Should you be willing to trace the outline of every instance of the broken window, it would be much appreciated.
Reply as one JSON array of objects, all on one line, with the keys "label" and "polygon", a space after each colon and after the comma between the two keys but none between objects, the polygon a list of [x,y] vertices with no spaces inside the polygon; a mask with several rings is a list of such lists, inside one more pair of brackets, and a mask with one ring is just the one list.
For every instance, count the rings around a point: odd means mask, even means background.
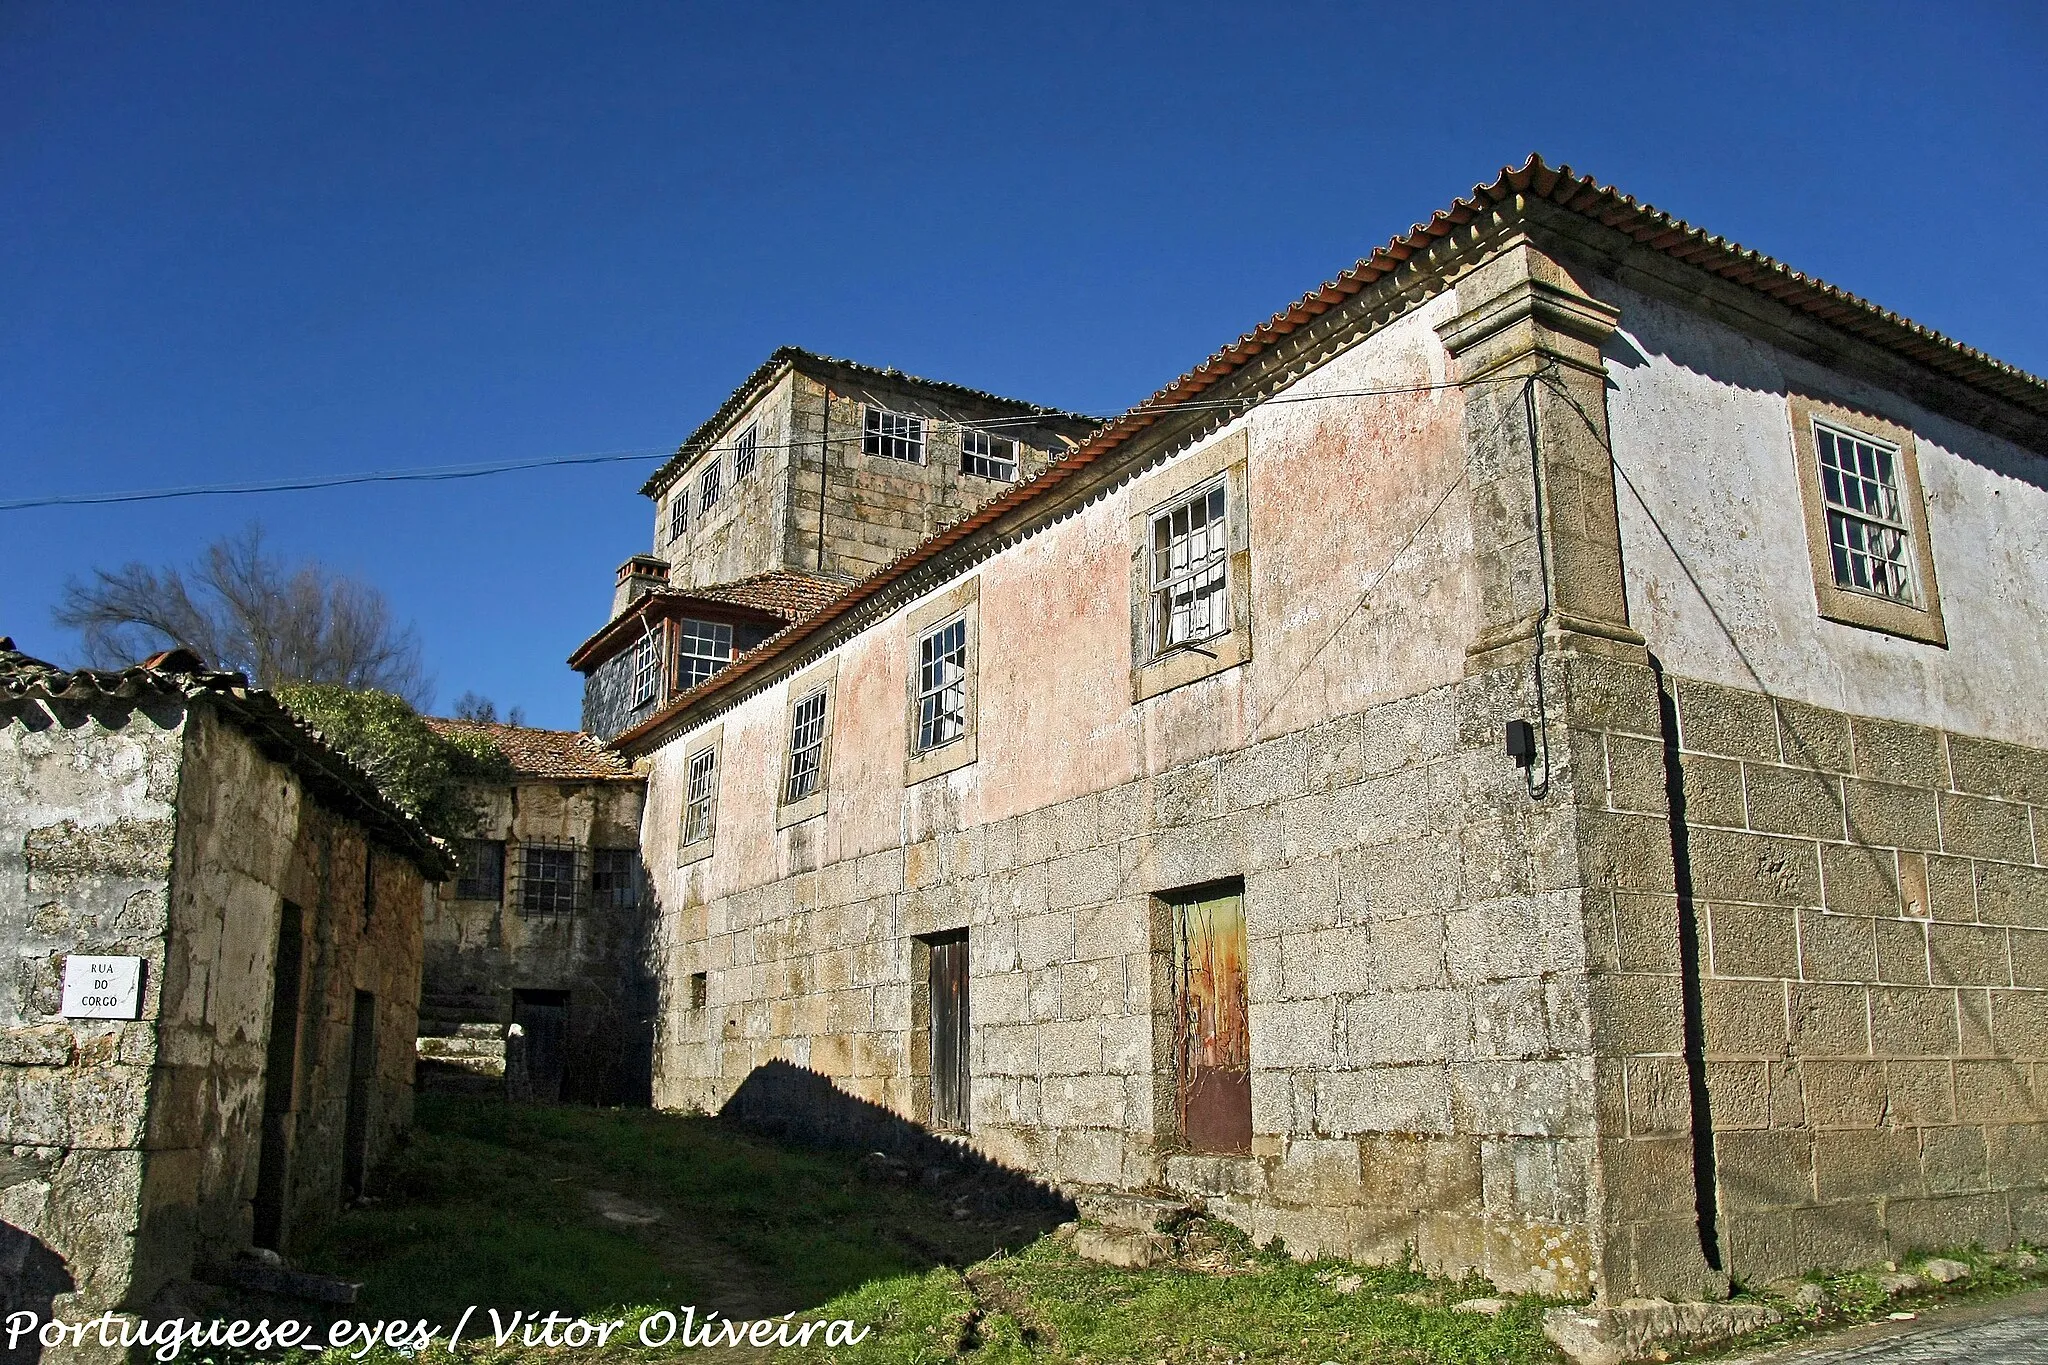
[{"label": "broken window", "polygon": [[630,848],[600,848],[592,851],[591,901],[594,907],[601,909],[631,910],[641,905],[643,880],[638,850]]},{"label": "broken window", "polygon": [[891,412],[871,405],[864,409],[862,448],[864,454],[919,464],[924,463],[925,420],[921,416]]},{"label": "broken window", "polygon": [[715,748],[707,748],[691,756],[688,762],[687,786],[682,841],[685,845],[700,842],[711,837],[715,824],[718,779],[717,772],[717,753]]},{"label": "broken window", "polygon": [[1152,645],[1154,653],[1212,638],[1230,630],[1226,586],[1228,551],[1225,480],[1219,478],[1153,516],[1151,526]]},{"label": "broken window", "polygon": [[751,424],[735,439],[733,457],[733,481],[736,485],[754,470],[757,463],[758,441],[757,424]]},{"label": "broken window", "polygon": [[685,690],[705,681],[731,661],[733,656],[733,629],[729,624],[686,619],[678,623],[679,646],[676,690]]},{"label": "broken window", "polygon": [[719,458],[715,455],[703,469],[699,479],[700,492],[699,497],[700,511],[708,513],[718,500],[721,494],[721,464]]},{"label": "broken window", "polygon": [[636,707],[654,701],[658,690],[660,678],[660,648],[658,631],[647,628],[636,643],[633,682],[633,703]]},{"label": "broken window", "polygon": [[789,758],[784,801],[788,804],[803,800],[816,792],[820,783],[825,724],[826,689],[820,688],[800,700],[793,710]]},{"label": "broken window", "polygon": [[958,739],[965,733],[967,624],[964,614],[955,617],[919,638],[917,752],[930,751]]},{"label": "broken window", "polygon": [[691,974],[689,978],[689,1008],[693,1011],[702,1011],[708,1005],[708,972],[699,971]]},{"label": "broken window", "polygon": [[456,898],[461,899],[499,901],[502,897],[505,867],[505,842],[501,840],[481,839],[464,839],[460,847],[460,868],[456,886]]},{"label": "broken window", "polygon": [[963,428],[961,433],[962,473],[993,479],[1013,481],[1017,474],[1017,444],[1014,440],[982,431]]},{"label": "broken window", "polygon": [[518,863],[519,883],[516,901],[522,913],[530,915],[570,914],[581,908],[584,883],[584,851],[577,845],[535,841],[522,844]]},{"label": "broken window", "polygon": [[1249,1152],[1252,1131],[1247,991],[1247,942],[1241,884],[1231,884],[1170,896],[1173,1030],[1176,1111],[1182,1140],[1190,1150],[1221,1153]]},{"label": "broken window", "polygon": [[1829,546],[1836,585],[1911,605],[1915,603],[1910,529],[1901,500],[1897,448],[1876,439],[1814,421],[1814,439],[1825,504]]}]

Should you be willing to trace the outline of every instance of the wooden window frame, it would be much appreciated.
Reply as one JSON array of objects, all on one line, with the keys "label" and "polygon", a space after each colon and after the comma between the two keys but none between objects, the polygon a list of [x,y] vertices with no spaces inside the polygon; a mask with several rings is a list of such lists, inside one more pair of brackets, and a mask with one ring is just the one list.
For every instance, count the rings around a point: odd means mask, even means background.
[{"label": "wooden window frame", "polygon": [[[980,642],[979,597],[980,579],[978,575],[931,598],[908,613],[905,622],[908,643],[906,705],[906,758],[904,780],[906,787],[962,768],[978,761],[979,646]],[[920,750],[920,649],[923,640],[957,617],[966,624],[963,733],[946,744]]]},{"label": "wooden window frame", "polygon": [[[793,678],[787,686],[783,729],[782,759],[777,776],[776,828],[780,830],[824,814],[829,803],[838,659],[837,655]],[[796,713],[799,706],[822,690],[824,697],[816,783],[812,791],[794,800],[788,799]]]},{"label": "wooden window frame", "polygon": [[[1795,393],[1788,397],[1796,471],[1800,487],[1817,611],[1821,618],[1944,648],[1947,643],[1914,432],[1864,409],[1807,394]],[[1918,602],[1907,602],[1846,586],[1836,582],[1815,432],[1815,423],[1895,450],[1903,527],[1907,533]]]},{"label": "wooden window frame", "polygon": [[[711,857],[715,849],[722,770],[722,724],[694,734],[684,746],[680,778],[680,799],[676,825],[678,845],[676,866],[685,866]],[[693,764],[708,754],[710,758],[710,781],[709,806],[704,829],[697,838],[691,839],[691,776]]]},{"label": "wooden window frame", "polygon": [[[1189,454],[1134,483],[1128,499],[1131,546],[1131,693],[1134,704],[1248,663],[1253,656],[1248,435],[1241,430]],[[1220,478],[1225,492],[1226,553],[1224,598],[1227,629],[1204,639],[1159,649],[1154,640],[1153,525],[1156,518]]]}]

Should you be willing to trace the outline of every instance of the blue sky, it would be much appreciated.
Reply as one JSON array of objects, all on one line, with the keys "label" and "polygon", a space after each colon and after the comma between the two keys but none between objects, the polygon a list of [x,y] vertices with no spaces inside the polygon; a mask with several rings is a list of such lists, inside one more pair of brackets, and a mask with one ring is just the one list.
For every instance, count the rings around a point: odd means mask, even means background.
[{"label": "blue sky", "polygon": [[[1535,150],[2037,373],[2048,372],[2048,5],[1326,6],[1283,5],[787,6],[648,3],[173,5],[6,0],[0,22],[0,498],[672,447],[777,344],[791,343],[1084,411],[1119,411],[1500,167]],[[649,540],[649,510],[635,490],[654,460],[460,482],[0,513],[0,629],[35,654],[72,659],[77,642],[49,620],[65,577],[127,560],[184,561],[215,536],[261,518],[276,548],[372,579],[422,634],[442,704],[472,688],[551,726],[576,724],[580,681],[561,661],[605,616],[613,567]]]}]

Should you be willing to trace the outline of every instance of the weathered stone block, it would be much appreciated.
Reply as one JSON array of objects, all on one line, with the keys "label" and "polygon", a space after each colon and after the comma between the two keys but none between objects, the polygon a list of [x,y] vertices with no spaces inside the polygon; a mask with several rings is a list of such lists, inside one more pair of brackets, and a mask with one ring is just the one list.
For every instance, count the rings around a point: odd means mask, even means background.
[{"label": "weathered stone block", "polygon": [[1324,1074],[1314,1079],[1316,1108],[1321,1131],[1333,1135],[1359,1135],[1375,1133],[1446,1134],[1452,1131],[1452,1093],[1449,1068],[1441,1063]]},{"label": "weathered stone block", "polygon": [[1808,981],[1869,982],[1876,980],[1876,922],[1864,916],[1808,911],[1799,913],[1799,943],[1802,972]]},{"label": "weathered stone block", "polygon": [[1886,1208],[1887,1231],[1894,1247],[1913,1250],[1972,1245],[1996,1248],[2011,1245],[2013,1233],[2005,1197],[2001,1194],[1973,1194],[1919,1199],[1906,1198],[1888,1201]]},{"label": "weathered stone block", "polygon": [[2023,988],[2048,989],[2048,931],[2013,929],[2008,931],[2008,941],[2014,986]]},{"label": "weathered stone block", "polygon": [[1929,1192],[1937,1195],[1980,1192],[1986,1189],[1987,1156],[1984,1130],[1976,1127],[1952,1125],[1920,1129],[1922,1184]]},{"label": "weathered stone block", "polygon": [[1681,757],[1685,813],[1687,822],[1698,825],[1743,828],[1746,824],[1741,762],[1685,752]]},{"label": "weathered stone block", "polygon": [[1881,781],[1938,788],[1947,786],[1947,772],[1939,732],[1925,727],[1858,716],[1851,719],[1857,774]]},{"label": "weathered stone block", "polygon": [[1810,906],[1822,903],[1818,846],[1814,843],[1763,835],[1713,829],[1693,829],[1690,840],[1690,861],[1695,895],[1704,900],[1747,902],[1793,906]]},{"label": "weathered stone block", "polygon": [[1743,767],[1749,827],[1762,832],[1828,840],[1844,838],[1844,819],[1840,779],[1804,768],[1745,763]]},{"label": "weathered stone block", "polygon": [[1871,1051],[1865,988],[1857,986],[1802,983],[1787,987],[1788,1046],[1791,1052],[1802,1057],[1866,1055]]},{"label": "weathered stone block", "polygon": [[1919,1061],[1893,1058],[1885,1063],[1887,1121],[1895,1125],[1911,1126],[1948,1124],[1955,1120],[1952,1064],[1945,1059]]},{"label": "weathered stone block", "polygon": [[1817,1129],[1875,1127],[1887,1118],[1887,1082],[1884,1064],[1874,1061],[1846,1061],[1809,1059],[1800,1066],[1804,1090],[1804,1108],[1808,1124]]},{"label": "weathered stone block", "polygon": [[1770,763],[1780,762],[1777,718],[1770,698],[1763,694],[1689,679],[1677,680],[1677,702],[1682,742],[1684,749]]},{"label": "weathered stone block", "polygon": [[1981,922],[2048,930],[2048,869],[1999,863],[1984,862],[1975,865],[1977,911]]},{"label": "weathered stone block", "polygon": [[1680,969],[1679,923],[1676,897],[1616,893],[1612,899],[1615,944],[1615,964],[1620,970],[1630,972],[1675,973]]},{"label": "weathered stone block", "polygon": [[1675,977],[1643,974],[1616,974],[1594,978],[1589,988],[1594,1049],[1606,1055],[1629,1055],[1649,1053],[1677,1054],[1683,1050],[1683,1004],[1679,981]]},{"label": "weathered stone block", "polygon": [[1996,1055],[2037,1061],[2048,1059],[2048,993],[2017,990],[1995,990],[1990,993],[1992,1042]]},{"label": "weathered stone block", "polygon": [[1661,813],[1666,810],[1666,779],[1664,746],[1661,742],[1612,734],[1606,737],[1606,784],[1608,801],[1615,809]]},{"label": "weathered stone block", "polygon": [[1879,987],[1870,991],[1871,1048],[1879,1056],[1932,1056],[1953,1055],[1958,1047],[1959,1037],[1954,993],[1937,988]]},{"label": "weathered stone block", "polygon": [[1846,715],[1799,702],[1781,699],[1777,703],[1781,749],[1786,763],[1796,766],[1843,773],[1855,771],[1849,719]]},{"label": "weathered stone block", "polygon": [[1339,1007],[1339,1025],[1344,1043],[1344,1056],[1352,1063],[1375,1066],[1446,1060],[1469,1053],[1472,1034],[1471,1005],[1464,993],[1446,990],[1415,990],[1362,995]]},{"label": "weathered stone block", "polygon": [[1942,924],[1926,925],[1929,963],[1934,985],[2005,987],[2012,983],[2006,944],[2006,930],[2001,927]]},{"label": "weathered stone block", "polygon": [[1703,1029],[1706,1052],[1711,1057],[1776,1057],[1786,1052],[1788,1032],[1784,987],[1778,982],[1735,980],[1707,980],[1702,984]]},{"label": "weathered stone block", "polygon": [[1762,1129],[1770,1125],[1770,1081],[1768,1064],[1761,1062],[1712,1062],[1707,1065],[1706,1072],[1711,1119],[1716,1132]]},{"label": "weathered stone block", "polygon": [[1988,1180],[1995,1186],[2024,1187],[2048,1185],[2048,1123],[2014,1123],[1989,1126],[1981,1130],[1984,1138]]},{"label": "weathered stone block", "polygon": [[1824,887],[1824,904],[1830,909],[1844,913],[1890,917],[1899,914],[1901,902],[1898,884],[1896,855],[1890,850],[1840,844],[1824,844],[1820,847]]},{"label": "weathered stone block", "polygon": [[1358,1140],[1361,1203],[1387,1208],[1426,1209],[1446,1212],[1479,1211],[1483,1188],[1480,1139],[1469,1136],[1433,1136],[1381,1132],[1364,1135]]},{"label": "weathered stone block", "polygon": [[1637,1057],[1628,1059],[1625,1070],[1627,1098],[1628,1136],[1634,1138],[1672,1136],[1691,1132],[1692,1111],[1688,1074],[1682,1059]]},{"label": "weathered stone block", "polygon": [[2025,1066],[2011,1061],[1962,1060],[1955,1064],[1957,1119],[1965,1123],[1999,1124],[2036,1123],[2048,1120],[2048,1109],[2031,1087]]},{"label": "weathered stone block", "polygon": [[1944,792],[1938,796],[1944,851],[1980,858],[1996,859],[2017,863],[2032,863],[2035,859],[2030,819],[2027,806],[1985,798]]},{"label": "weathered stone block", "polygon": [[1718,977],[1744,977],[1797,978],[1802,946],[1795,925],[1795,911],[1780,907],[1752,905],[1713,904],[1703,908],[1708,921],[1711,946],[1711,971]]},{"label": "weathered stone block", "polygon": [[1765,1208],[1809,1204],[1814,1201],[1814,1133],[1774,1130],[1719,1134],[1715,1141],[1715,1159],[1721,1206],[1730,1210]]},{"label": "weathered stone block", "polygon": [[1847,836],[1851,843],[1918,850],[1937,850],[1941,847],[1936,795],[1932,789],[1850,779],[1843,783]]},{"label": "weathered stone block", "polygon": [[1878,954],[1878,980],[1888,984],[1927,985],[1931,979],[1928,959],[1926,926],[1922,922],[1899,920],[1876,920],[1874,924]]},{"label": "weathered stone block", "polygon": [[2048,752],[1988,739],[1951,734],[1947,736],[1949,764],[1955,788],[1959,791],[2048,806]]}]

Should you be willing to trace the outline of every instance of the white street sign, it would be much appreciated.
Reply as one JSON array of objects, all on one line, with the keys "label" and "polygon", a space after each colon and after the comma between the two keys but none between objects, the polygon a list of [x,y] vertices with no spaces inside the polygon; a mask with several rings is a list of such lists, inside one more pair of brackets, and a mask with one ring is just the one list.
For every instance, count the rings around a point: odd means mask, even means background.
[{"label": "white street sign", "polygon": [[137,1019],[139,1010],[142,958],[138,956],[97,956],[74,954],[65,959],[61,1016],[74,1018]]}]

